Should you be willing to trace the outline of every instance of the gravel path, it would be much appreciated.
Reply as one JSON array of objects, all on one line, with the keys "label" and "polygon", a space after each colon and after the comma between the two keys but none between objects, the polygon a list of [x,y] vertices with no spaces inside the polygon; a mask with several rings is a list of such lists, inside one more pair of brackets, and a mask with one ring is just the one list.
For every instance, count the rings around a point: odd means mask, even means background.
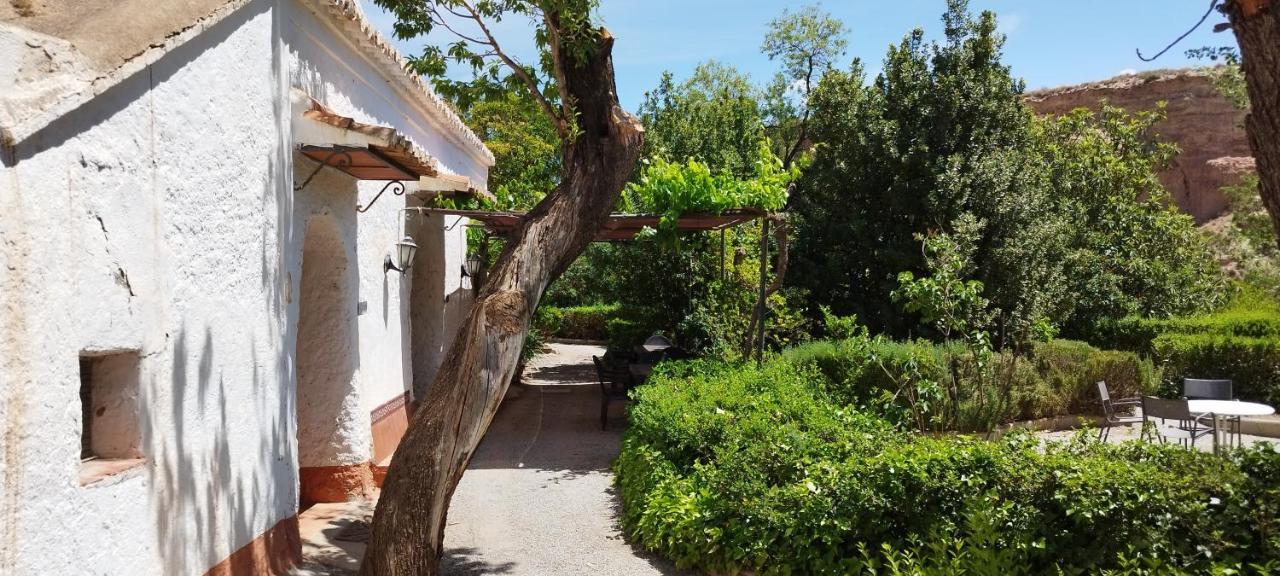
[{"label": "gravel path", "polygon": [[525,385],[503,403],[453,496],[446,528],[442,574],[453,576],[488,574],[544,575],[638,575],[679,574],[669,563],[632,547],[623,538],[618,525],[619,504],[609,467],[618,452],[624,420],[622,403],[612,403],[608,431],[599,430],[599,390],[590,356],[604,353],[599,346],[551,344],[551,353],[537,357],[525,371]]}]

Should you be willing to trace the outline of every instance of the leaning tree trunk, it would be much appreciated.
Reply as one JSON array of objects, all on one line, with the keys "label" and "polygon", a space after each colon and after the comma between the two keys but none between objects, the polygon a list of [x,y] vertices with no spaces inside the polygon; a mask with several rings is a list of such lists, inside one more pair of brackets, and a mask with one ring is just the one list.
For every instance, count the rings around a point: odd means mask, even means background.
[{"label": "leaning tree trunk", "polygon": [[1246,121],[1246,128],[1251,149],[1255,159],[1260,181],[1260,195],[1268,212],[1280,244],[1280,0],[1228,0],[1221,8],[1228,16],[1239,45],[1242,65],[1250,99],[1250,111]]},{"label": "leaning tree trunk", "polygon": [[391,462],[374,517],[369,543],[360,574],[370,576],[433,575],[437,573],[446,515],[451,496],[476,447],[490,423],[513,375],[531,316],[548,284],[569,266],[585,248],[614,206],[639,156],[644,134],[638,121],[619,107],[611,58],[612,36],[601,28],[595,49],[585,62],[563,61],[561,83],[575,106],[579,135],[565,147],[561,183],[535,207],[497,260],[425,396]]}]

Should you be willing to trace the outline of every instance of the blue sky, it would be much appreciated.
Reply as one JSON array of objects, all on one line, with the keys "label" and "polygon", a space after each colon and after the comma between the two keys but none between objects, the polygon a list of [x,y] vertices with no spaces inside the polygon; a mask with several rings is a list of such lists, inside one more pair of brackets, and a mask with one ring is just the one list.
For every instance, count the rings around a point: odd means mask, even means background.
[{"label": "blue sky", "polygon": [[[1149,64],[1136,58],[1135,47],[1150,56],[1195,24],[1209,4],[1204,0],[971,0],[971,10],[994,10],[1007,37],[1005,60],[1031,89],[1105,79],[1123,72],[1194,65],[1182,55],[1186,48],[1235,44],[1231,32],[1212,33],[1213,25],[1224,20],[1216,11],[1203,26],[1159,60]],[[601,0],[600,17],[616,37],[615,64],[619,94],[624,106],[634,111],[646,90],[654,88],[663,70],[670,70],[679,78],[686,77],[699,62],[712,59],[738,67],[761,85],[771,78],[778,66],[760,53],[759,47],[769,22],[786,8],[803,6],[803,2],[748,0]],[[930,39],[940,36],[944,0],[829,0],[819,4],[850,28],[848,58],[861,57],[870,73],[878,72],[888,45],[898,42],[911,28],[922,27]],[[513,18],[494,27],[495,34],[509,52],[526,61],[533,61],[532,39],[528,22]],[[371,20],[390,38],[392,18],[364,0]],[[442,40],[429,38],[395,42],[406,55],[419,53],[424,42]]]}]

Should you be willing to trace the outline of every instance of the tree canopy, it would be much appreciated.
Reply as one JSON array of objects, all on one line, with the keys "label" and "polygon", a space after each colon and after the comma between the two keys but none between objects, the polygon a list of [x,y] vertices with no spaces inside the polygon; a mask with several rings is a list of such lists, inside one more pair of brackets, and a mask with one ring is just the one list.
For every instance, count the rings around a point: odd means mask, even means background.
[{"label": "tree canopy", "polygon": [[946,35],[940,43],[926,43],[919,29],[889,50],[881,74],[867,87],[861,65],[827,74],[815,92],[813,137],[817,145],[813,165],[804,173],[793,203],[799,219],[791,281],[810,292],[813,304],[829,304],[838,315],[855,313],[877,330],[905,336],[918,328],[916,320],[902,315],[890,297],[902,271],[921,277],[927,271],[918,236],[953,232],[961,217],[976,221],[971,277],[982,283],[993,310],[993,333],[1006,344],[1028,338],[1047,322],[1079,335],[1098,319],[1128,313],[1172,314],[1211,304],[1217,275],[1193,224],[1167,204],[1154,171],[1168,159],[1168,147],[1153,144],[1150,114],[1133,118],[1111,109],[1096,117],[1083,111],[1063,119],[1037,120],[1021,101],[1023,86],[1000,59],[1003,42],[992,13],[970,16],[965,1],[951,0],[944,18]]}]

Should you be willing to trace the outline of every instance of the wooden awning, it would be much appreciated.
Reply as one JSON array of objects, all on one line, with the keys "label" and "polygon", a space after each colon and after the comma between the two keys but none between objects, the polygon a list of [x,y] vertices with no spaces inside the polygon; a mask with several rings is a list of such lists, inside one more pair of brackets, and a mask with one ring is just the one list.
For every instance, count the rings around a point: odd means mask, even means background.
[{"label": "wooden awning", "polygon": [[300,131],[303,138],[302,153],[312,159],[342,171],[357,179],[370,180],[417,180],[422,177],[436,177],[440,172],[433,158],[404,135],[391,127],[364,123],[332,111],[315,100],[310,100],[310,107],[302,114],[305,119],[314,121],[317,129]]},{"label": "wooden awning", "polygon": [[[716,231],[739,225],[764,216],[765,212],[755,209],[736,209],[717,214],[703,213],[686,214],[677,221],[677,228],[681,231]],[[487,231],[500,236],[507,236],[523,223],[526,214],[521,212],[508,212],[446,209],[440,208],[420,208],[423,213],[461,216],[480,222]],[[618,241],[633,240],[645,227],[656,228],[661,218],[656,215],[630,214],[612,214],[600,228],[594,241]]]},{"label": "wooden awning", "polygon": [[343,172],[354,178],[361,180],[393,180],[416,181],[425,173],[432,174],[427,167],[417,163],[406,165],[398,161],[377,146],[358,147],[339,145],[322,146],[316,145],[302,145],[299,150],[303,155],[319,163]]}]

